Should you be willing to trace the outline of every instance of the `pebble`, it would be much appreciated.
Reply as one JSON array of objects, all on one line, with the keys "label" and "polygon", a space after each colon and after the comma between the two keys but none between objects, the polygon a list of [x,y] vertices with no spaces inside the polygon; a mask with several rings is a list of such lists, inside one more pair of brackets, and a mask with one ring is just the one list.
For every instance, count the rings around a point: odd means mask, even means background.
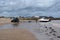
[{"label": "pebble", "polygon": [[48,32],[51,33],[53,32]]},{"label": "pebble", "polygon": [[51,34],[54,36],[56,36],[56,34]]},{"label": "pebble", "polygon": [[57,31],[52,31],[55,32]]},{"label": "pebble", "polygon": [[47,28],[46,26],[45,28]]},{"label": "pebble", "polygon": [[57,36],[57,38],[60,38],[60,36]]},{"label": "pebble", "polygon": [[49,29],[52,29],[52,27],[49,27]]},{"label": "pebble", "polygon": [[54,29],[51,30],[54,31]]}]

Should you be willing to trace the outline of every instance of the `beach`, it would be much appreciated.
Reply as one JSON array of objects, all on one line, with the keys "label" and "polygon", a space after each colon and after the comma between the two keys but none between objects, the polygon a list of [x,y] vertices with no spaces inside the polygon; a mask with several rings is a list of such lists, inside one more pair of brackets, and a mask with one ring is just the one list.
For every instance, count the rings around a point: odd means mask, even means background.
[{"label": "beach", "polygon": [[28,31],[29,30],[23,29],[2,29],[4,30],[0,30],[0,40],[36,40],[36,39],[33,34]]},{"label": "beach", "polygon": [[[2,25],[0,25],[0,38],[1,40],[25,40],[26,39],[26,40],[60,40],[60,38],[57,38],[58,36],[60,36],[60,31],[59,30],[60,30],[60,20],[52,20],[51,22],[37,22],[37,23],[35,21],[31,20],[32,22],[29,23],[27,20],[20,22],[18,24],[14,24],[10,22],[11,21],[11,19],[1,19],[1,22],[3,22],[3,24],[1,23],[0,24],[2,24]],[[52,29],[54,30],[54,32],[52,32],[52,34],[49,33],[51,32]],[[5,22],[5,20],[8,20]],[[51,27],[52,29],[49,28]],[[56,31],[56,34],[55,31]],[[4,21],[4,22],[3,22]],[[26,35],[26,36],[25,36]]]},{"label": "beach", "polygon": [[[33,34],[26,29],[13,28],[9,28],[11,29],[1,29],[0,32],[0,40],[37,40]],[[11,21],[11,19],[9,18],[0,18],[0,26],[7,24],[12,24]]]}]

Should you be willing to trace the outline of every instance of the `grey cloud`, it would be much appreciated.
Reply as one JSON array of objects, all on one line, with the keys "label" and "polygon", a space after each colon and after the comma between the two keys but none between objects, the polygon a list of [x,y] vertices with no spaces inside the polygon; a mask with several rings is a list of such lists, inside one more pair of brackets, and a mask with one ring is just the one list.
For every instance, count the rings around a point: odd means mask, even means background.
[{"label": "grey cloud", "polygon": [[[60,14],[60,12],[58,12],[60,9],[60,2],[59,4],[60,1],[58,0],[57,1],[55,0],[51,1],[53,0],[50,0],[50,2],[47,0],[45,0],[45,3],[44,0],[43,1],[41,0],[0,0],[0,15],[7,16],[27,16],[40,15],[52,16],[54,16],[58,17],[59,16],[60,17],[58,14]],[[55,14],[58,13],[57,15]],[[46,4],[46,2],[47,2],[47,3]],[[4,13],[5,12],[7,13]],[[52,15],[50,15],[50,14],[51,14]]]}]

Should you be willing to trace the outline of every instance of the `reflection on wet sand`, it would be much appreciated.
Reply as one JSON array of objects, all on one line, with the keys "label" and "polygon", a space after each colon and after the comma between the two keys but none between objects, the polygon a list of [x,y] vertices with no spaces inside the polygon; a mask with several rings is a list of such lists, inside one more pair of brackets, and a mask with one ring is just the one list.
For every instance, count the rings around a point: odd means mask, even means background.
[{"label": "reflection on wet sand", "polygon": [[20,24],[18,23],[12,23],[13,28],[14,27],[16,27]]}]

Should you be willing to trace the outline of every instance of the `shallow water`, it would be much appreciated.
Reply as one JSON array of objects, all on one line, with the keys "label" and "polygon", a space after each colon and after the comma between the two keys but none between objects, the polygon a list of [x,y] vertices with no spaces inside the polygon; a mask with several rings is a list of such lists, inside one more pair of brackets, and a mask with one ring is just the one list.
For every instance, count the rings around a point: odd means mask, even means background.
[{"label": "shallow water", "polygon": [[[56,24],[60,24],[60,21],[58,20],[56,21],[54,20],[50,22],[45,22],[47,23],[43,22],[36,22],[38,23],[34,22],[30,22],[32,23],[27,22],[23,22],[18,24],[8,24],[1,26],[0,27],[0,31],[2,29],[15,28],[19,28],[26,29],[33,33],[36,37],[38,40],[60,40],[60,38],[57,38],[57,37],[58,35],[60,35],[60,31],[58,30],[60,30],[60,26],[55,27]],[[55,34],[57,35],[57,36],[56,36],[53,36],[53,35],[49,33],[51,30],[50,31],[49,27],[51,27],[57,32]],[[47,29],[45,28],[46,26],[47,28]],[[48,31],[46,30],[48,29]]]}]

